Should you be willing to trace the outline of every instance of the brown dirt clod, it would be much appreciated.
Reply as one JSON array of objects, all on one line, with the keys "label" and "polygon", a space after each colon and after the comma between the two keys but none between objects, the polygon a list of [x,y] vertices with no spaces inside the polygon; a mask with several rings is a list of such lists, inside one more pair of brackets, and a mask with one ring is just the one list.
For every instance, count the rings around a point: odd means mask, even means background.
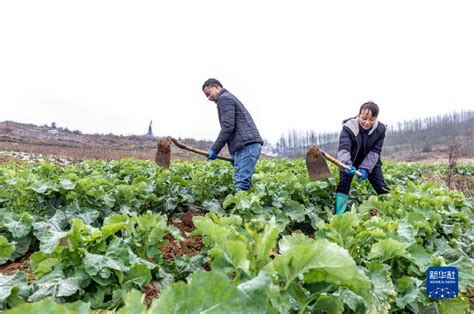
[{"label": "brown dirt clod", "polygon": [[18,260],[1,265],[0,266],[0,272],[4,275],[9,275],[9,276],[14,274],[18,271],[23,271],[25,274],[28,281],[32,281],[36,279],[35,278],[32,272],[29,261],[30,254],[27,255],[22,257]]},{"label": "brown dirt clod", "polygon": [[372,216],[377,216],[378,214],[378,210],[376,208],[372,208],[370,211],[370,216],[374,217]]},{"label": "brown dirt clod", "polygon": [[196,236],[188,237],[187,234],[195,230],[195,226],[192,220],[194,215],[190,212],[186,212],[181,216],[179,221],[172,221],[171,224],[180,229],[182,236],[186,238],[182,241],[176,240],[170,233],[163,238],[169,242],[166,244],[161,246],[160,248],[163,253],[166,260],[170,260],[174,258],[174,256],[181,255],[188,255],[193,256],[198,254],[201,250],[204,245],[202,241],[202,237]]},{"label": "brown dirt clod", "polygon": [[154,299],[158,298],[158,297],[160,294],[160,290],[158,286],[157,286],[155,282],[148,284],[144,284],[142,290],[144,294],[145,300],[146,305],[149,306],[151,305]]}]

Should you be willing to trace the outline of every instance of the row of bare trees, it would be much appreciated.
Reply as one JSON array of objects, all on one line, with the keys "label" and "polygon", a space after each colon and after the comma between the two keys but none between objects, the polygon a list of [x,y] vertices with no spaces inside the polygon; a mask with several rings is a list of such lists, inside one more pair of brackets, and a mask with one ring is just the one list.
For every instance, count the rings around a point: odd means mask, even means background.
[{"label": "row of bare trees", "polygon": [[312,144],[317,144],[320,148],[329,152],[338,144],[339,133],[331,132],[317,132],[313,130],[307,130],[305,131],[293,129],[280,137],[277,143],[277,151],[279,156],[292,157],[296,157],[305,154],[308,146]]},{"label": "row of bare trees", "polygon": [[[408,149],[414,152],[418,151],[429,152],[435,148],[446,147],[458,144],[461,146],[469,147],[473,140],[474,118],[474,111],[469,110],[428,117],[424,118],[399,122],[397,124],[388,126],[387,135],[385,140],[384,149],[385,153],[394,153],[402,149]],[[292,157],[304,155],[308,146],[312,144],[316,144],[322,149],[332,154],[336,154],[339,137],[339,132],[317,132],[313,130],[297,130],[293,129],[282,135],[278,140],[276,148],[279,156]]]}]

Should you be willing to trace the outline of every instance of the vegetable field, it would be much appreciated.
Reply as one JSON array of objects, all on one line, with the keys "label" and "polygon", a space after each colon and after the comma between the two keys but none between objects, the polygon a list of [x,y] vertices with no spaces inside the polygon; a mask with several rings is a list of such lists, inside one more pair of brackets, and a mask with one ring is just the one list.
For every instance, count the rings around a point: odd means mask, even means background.
[{"label": "vegetable field", "polygon": [[[473,208],[472,200],[459,191],[447,189],[438,178],[445,178],[448,168],[441,166],[385,162],[383,166],[387,182],[392,190],[389,195],[376,196],[369,183],[352,183],[350,211],[338,217],[332,214],[338,172],[333,168],[334,178],[309,183],[303,160],[263,160],[258,162],[251,192],[232,193],[232,167],[224,162],[175,162],[167,171],[150,162],[131,159],[116,161],[88,161],[75,165],[60,165],[52,163],[0,163],[0,313],[87,313],[104,310],[126,313],[462,313],[468,313],[474,286],[473,255],[474,251]],[[457,266],[459,273],[459,297],[452,299],[429,299],[426,294],[425,273],[428,266]],[[474,165],[459,165],[455,176],[473,184]]]}]

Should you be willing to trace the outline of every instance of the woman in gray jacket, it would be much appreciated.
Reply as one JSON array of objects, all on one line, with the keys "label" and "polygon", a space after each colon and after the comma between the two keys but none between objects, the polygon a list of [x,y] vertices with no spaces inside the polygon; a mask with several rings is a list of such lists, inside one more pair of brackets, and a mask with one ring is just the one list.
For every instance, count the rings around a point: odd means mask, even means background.
[{"label": "woman in gray jacket", "polygon": [[340,170],[339,181],[336,192],[336,214],[341,214],[345,211],[351,184],[355,171],[358,170],[362,174],[359,178],[360,182],[367,178],[375,190],[379,194],[389,193],[389,189],[384,179],[381,167],[382,164],[380,159],[386,130],[386,126],[378,121],[379,107],[373,102],[366,102],[360,107],[358,116],[343,121],[343,128],[340,135],[338,152],[337,156],[340,161],[351,167],[351,170]]}]

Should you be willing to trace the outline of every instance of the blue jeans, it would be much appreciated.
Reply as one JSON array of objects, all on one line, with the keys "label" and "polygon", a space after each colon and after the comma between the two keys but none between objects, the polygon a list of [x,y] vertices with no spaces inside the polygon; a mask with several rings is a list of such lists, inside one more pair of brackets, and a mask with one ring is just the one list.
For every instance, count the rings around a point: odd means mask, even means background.
[{"label": "blue jeans", "polygon": [[235,188],[238,192],[239,190],[248,191],[251,185],[251,178],[253,174],[256,163],[260,155],[262,145],[259,143],[253,143],[245,146],[238,151],[233,154],[232,157],[234,161],[235,172],[233,177],[233,181]]}]

